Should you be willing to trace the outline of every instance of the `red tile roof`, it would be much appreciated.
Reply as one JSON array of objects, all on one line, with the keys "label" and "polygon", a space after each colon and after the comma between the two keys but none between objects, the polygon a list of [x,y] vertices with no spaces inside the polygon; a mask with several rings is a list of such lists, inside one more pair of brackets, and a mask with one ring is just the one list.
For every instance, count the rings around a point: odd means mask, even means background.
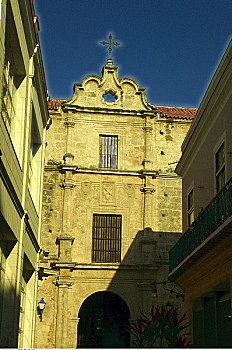
[{"label": "red tile roof", "polygon": [[198,109],[196,108],[175,107],[153,105],[157,110],[159,112],[164,116],[167,118],[182,119],[187,119],[191,120],[194,119]]},{"label": "red tile roof", "polygon": [[[198,109],[196,108],[175,107],[153,105],[161,115],[167,118],[182,119],[187,119],[191,120],[194,119]],[[51,110],[55,110],[60,106],[62,102],[67,101],[64,99],[51,99],[48,104],[48,109]]]},{"label": "red tile roof", "polygon": [[67,101],[64,99],[50,99],[50,101],[48,103],[48,110],[55,110],[60,106],[62,102]]}]

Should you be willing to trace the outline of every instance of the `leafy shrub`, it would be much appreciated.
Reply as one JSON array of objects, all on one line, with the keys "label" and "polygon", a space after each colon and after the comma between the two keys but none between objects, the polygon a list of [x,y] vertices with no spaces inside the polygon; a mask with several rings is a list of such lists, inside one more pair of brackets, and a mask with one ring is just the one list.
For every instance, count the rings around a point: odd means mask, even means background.
[{"label": "leafy shrub", "polygon": [[186,313],[184,313],[182,317],[178,318],[176,309],[165,310],[165,307],[161,307],[157,306],[154,310],[154,307],[152,306],[150,314],[146,315],[142,312],[141,315],[136,321],[132,323],[131,328],[135,338],[134,343],[135,348],[136,347],[189,347],[191,342],[187,340],[187,337],[182,334],[182,331],[190,325],[186,321]]}]

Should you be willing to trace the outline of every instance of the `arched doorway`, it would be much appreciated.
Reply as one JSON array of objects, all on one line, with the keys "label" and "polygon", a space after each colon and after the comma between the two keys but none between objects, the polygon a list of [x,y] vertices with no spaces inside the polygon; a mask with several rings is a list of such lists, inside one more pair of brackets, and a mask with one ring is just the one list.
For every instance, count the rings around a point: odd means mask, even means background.
[{"label": "arched doorway", "polygon": [[99,348],[104,347],[130,347],[130,332],[129,325],[130,313],[127,305],[122,298],[114,293],[106,291],[107,292],[97,292],[88,297],[82,304],[78,317],[80,318],[78,326],[78,340],[77,347],[88,347],[92,348],[95,347]]}]

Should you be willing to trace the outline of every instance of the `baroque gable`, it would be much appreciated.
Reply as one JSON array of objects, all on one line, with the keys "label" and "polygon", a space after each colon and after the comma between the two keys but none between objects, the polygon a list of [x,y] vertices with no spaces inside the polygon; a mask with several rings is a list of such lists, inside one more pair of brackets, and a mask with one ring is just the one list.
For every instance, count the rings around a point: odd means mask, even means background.
[{"label": "baroque gable", "polygon": [[[126,77],[120,80],[118,76],[118,68],[113,64],[111,59],[108,59],[107,63],[102,70],[102,78],[95,75],[89,75],[83,79],[82,84],[74,84],[74,93],[70,100],[63,103],[63,107],[68,109],[73,107],[76,108],[80,107],[85,108],[110,109],[114,110],[135,111],[156,111],[155,107],[148,103],[146,96],[146,89],[140,87],[138,83],[134,79]],[[108,94],[112,95],[113,102],[107,101],[104,97]]]}]

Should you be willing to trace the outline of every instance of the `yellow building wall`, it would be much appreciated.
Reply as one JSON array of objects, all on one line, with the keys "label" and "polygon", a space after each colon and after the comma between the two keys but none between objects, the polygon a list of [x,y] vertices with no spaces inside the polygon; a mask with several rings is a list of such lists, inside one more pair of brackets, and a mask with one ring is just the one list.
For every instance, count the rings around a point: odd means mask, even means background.
[{"label": "yellow building wall", "polygon": [[[38,39],[37,20],[35,16],[32,0],[19,1],[7,0],[1,0],[0,5],[1,20],[0,25],[0,61],[1,65],[0,78],[0,212],[0,262],[1,266],[0,279],[0,347],[23,347],[33,347],[34,341],[38,254],[39,250],[41,211],[42,204],[43,166],[45,131],[48,118],[46,86],[39,49],[35,50]],[[34,157],[32,150],[34,143],[41,144],[36,168],[32,164]],[[34,185],[37,189],[37,197],[35,197],[30,186],[30,180],[36,176],[37,180]],[[35,118],[37,139],[32,132],[32,113]],[[27,21],[27,28],[23,27]]]}]

